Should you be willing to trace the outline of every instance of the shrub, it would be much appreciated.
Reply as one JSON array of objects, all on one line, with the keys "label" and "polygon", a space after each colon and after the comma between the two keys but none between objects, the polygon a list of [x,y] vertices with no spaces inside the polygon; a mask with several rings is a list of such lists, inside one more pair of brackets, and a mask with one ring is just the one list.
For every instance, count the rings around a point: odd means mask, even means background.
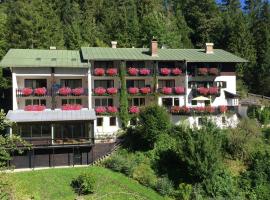
[{"label": "shrub", "polygon": [[177,191],[176,190],[175,195],[176,199],[187,200],[191,199],[192,189],[192,185],[184,183],[180,183],[182,184],[179,184]]},{"label": "shrub", "polygon": [[174,194],[174,190],[173,183],[167,178],[169,177],[162,177],[157,180],[156,189],[161,195],[166,196],[164,195],[171,196]]},{"label": "shrub", "polygon": [[155,187],[157,182],[157,178],[154,172],[149,165],[142,163],[143,164],[139,164],[136,168],[135,166],[132,176],[133,178],[143,185],[154,188]]},{"label": "shrub", "polygon": [[76,193],[80,195],[84,195],[94,193],[94,190],[95,180],[92,174],[90,173],[82,173],[76,178],[72,180],[71,185]]}]

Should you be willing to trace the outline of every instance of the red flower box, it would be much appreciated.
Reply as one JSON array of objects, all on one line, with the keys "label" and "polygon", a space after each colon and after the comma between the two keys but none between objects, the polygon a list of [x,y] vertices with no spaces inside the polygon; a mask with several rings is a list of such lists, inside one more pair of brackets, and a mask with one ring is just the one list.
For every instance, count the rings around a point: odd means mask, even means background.
[{"label": "red flower box", "polygon": [[218,91],[218,87],[210,87],[209,89],[209,93],[210,95],[214,95],[218,94],[219,90]]},{"label": "red flower box", "polygon": [[98,108],[97,106],[95,110],[97,114],[102,114],[106,113],[106,108],[103,106],[99,106]]},{"label": "red flower box", "polygon": [[98,95],[104,95],[106,93],[106,89],[102,87],[98,87],[94,89],[94,93]]},{"label": "red flower box", "polygon": [[94,70],[94,74],[97,76],[103,76],[105,74],[105,70],[102,68],[97,68]]},{"label": "red flower box", "polygon": [[29,88],[23,88],[22,90],[22,94],[25,96],[29,96],[33,93],[33,89]]},{"label": "red flower box", "polygon": [[227,112],[228,108],[227,106],[223,105],[219,107],[219,111],[222,113],[223,113]]},{"label": "red flower box", "polygon": [[174,90],[176,94],[184,94],[185,92],[185,88],[180,86],[179,87],[175,87]]},{"label": "red flower box", "polygon": [[199,94],[207,96],[206,95],[208,94],[209,90],[208,88],[203,87],[199,87],[197,90]]},{"label": "red flower box", "polygon": [[139,89],[136,87],[130,87],[128,90],[129,94],[135,94],[139,93]]},{"label": "red flower box", "polygon": [[66,104],[62,106],[62,110],[81,110],[82,106],[79,104]]},{"label": "red flower box", "polygon": [[162,89],[162,93],[165,94],[171,94],[172,92],[172,88],[168,87],[163,87]]},{"label": "red flower box", "polygon": [[208,73],[212,75],[218,75],[219,72],[217,68],[209,68]]},{"label": "red flower box", "polygon": [[46,88],[42,87],[44,88],[37,88],[34,90],[34,94],[38,96],[41,96],[46,94],[47,92]]},{"label": "red flower box", "polygon": [[145,76],[150,74],[150,70],[145,68],[143,68],[139,70],[140,75],[141,75]]},{"label": "red flower box", "polygon": [[78,88],[72,89],[72,93],[73,95],[78,96],[82,95],[84,93],[84,89],[80,87],[81,88]]},{"label": "red flower box", "polygon": [[205,107],[195,107],[192,109],[196,112],[201,112],[199,113],[204,112],[205,112]]},{"label": "red flower box", "polygon": [[208,69],[206,68],[198,68],[198,71],[199,75],[206,75],[208,73]]},{"label": "red flower box", "polygon": [[190,112],[190,108],[186,106],[184,106],[180,108],[180,112],[182,113],[186,113],[186,114]]},{"label": "red flower box", "polygon": [[132,106],[129,108],[129,112],[133,114],[135,114],[139,113],[139,108],[136,106]]},{"label": "red flower box", "polygon": [[129,68],[128,71],[129,75],[134,76],[136,76],[138,74],[139,70],[136,68]]},{"label": "red flower box", "polygon": [[171,113],[179,113],[181,109],[179,106],[172,106],[171,109]]},{"label": "red flower box", "polygon": [[41,111],[45,110],[46,107],[43,105],[27,105],[29,106],[25,106],[24,110],[27,111]]},{"label": "red flower box", "polygon": [[112,88],[114,87],[111,88],[107,88],[107,93],[111,95],[117,94],[118,91],[117,88]]},{"label": "red flower box", "polygon": [[215,111],[215,107],[208,106],[206,107],[205,108],[205,112],[210,113],[214,113]]},{"label": "red flower box", "polygon": [[173,113],[177,113],[188,114],[190,112],[190,108],[189,108],[185,106],[179,107],[181,106],[172,106],[171,109],[172,114]]},{"label": "red flower box", "polygon": [[166,75],[166,76],[170,74],[171,72],[171,70],[167,68],[162,68],[161,67],[160,72],[162,75]]},{"label": "red flower box", "polygon": [[174,68],[173,70],[172,68],[172,74],[174,75],[178,75],[182,74],[182,70],[178,68]]},{"label": "red flower box", "polygon": [[151,92],[151,88],[149,87],[142,87],[144,88],[140,88],[140,92],[143,94],[149,94]]},{"label": "red flower box", "polygon": [[118,111],[118,109],[114,106],[108,106],[107,109],[108,113],[117,113]]},{"label": "red flower box", "polygon": [[71,88],[67,87],[64,87],[60,88],[58,92],[59,92],[59,94],[63,96],[67,96],[67,95],[71,94],[72,91]]},{"label": "red flower box", "polygon": [[119,73],[118,72],[116,68],[109,68],[106,70],[106,74],[110,76],[115,76]]}]

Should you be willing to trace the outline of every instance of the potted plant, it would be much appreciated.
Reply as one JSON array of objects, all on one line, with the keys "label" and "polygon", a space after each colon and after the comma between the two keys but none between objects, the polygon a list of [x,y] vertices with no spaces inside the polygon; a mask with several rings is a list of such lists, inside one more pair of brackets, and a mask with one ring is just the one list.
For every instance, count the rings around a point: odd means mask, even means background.
[{"label": "potted plant", "polygon": [[217,95],[219,91],[218,87],[210,87],[208,92],[209,92],[210,95]]},{"label": "potted plant", "polygon": [[129,112],[132,114],[136,114],[139,113],[139,108],[136,106],[132,106],[129,108]]},{"label": "potted plant", "polygon": [[185,92],[185,88],[181,86],[176,87],[174,88],[174,92],[177,94],[184,94]]},{"label": "potted plant", "polygon": [[115,76],[119,73],[118,72],[116,68],[109,68],[106,70],[106,74],[110,76]]},{"label": "potted plant", "polygon": [[228,107],[224,105],[223,105],[219,107],[219,111],[222,113],[226,113],[228,109]]},{"label": "potted plant", "polygon": [[145,76],[149,75],[150,74],[150,70],[145,68],[143,68],[139,70],[139,74]]},{"label": "potted plant", "polygon": [[117,88],[111,87],[112,88],[107,88],[107,93],[111,95],[117,94],[118,91]]},{"label": "potted plant", "polygon": [[99,106],[98,108],[97,106],[95,110],[97,114],[105,114],[106,112],[106,108],[103,106]]},{"label": "potted plant", "polygon": [[128,74],[132,76],[136,76],[137,75],[139,70],[136,68],[129,68],[128,70]]},{"label": "potted plant", "polygon": [[216,75],[214,76],[218,75],[219,72],[217,68],[209,68],[208,73],[212,75]]},{"label": "potted plant", "polygon": [[106,89],[102,87],[98,87],[94,89],[94,93],[98,95],[104,95],[106,93]]},{"label": "potted plant", "polygon": [[162,93],[165,94],[172,94],[172,88],[170,87],[163,87],[162,89]]},{"label": "potted plant", "polygon": [[200,88],[197,88],[198,93],[205,96],[207,95],[209,91],[208,88],[202,87],[198,87]]},{"label": "potted plant", "polygon": [[25,106],[24,110],[27,111],[41,111],[45,110],[46,107],[43,105],[27,105],[29,106]]},{"label": "potted plant", "polygon": [[64,110],[79,110],[83,107],[79,104],[66,104],[62,106],[61,109]]},{"label": "potted plant", "polygon": [[161,74],[165,76],[169,75],[171,72],[172,71],[168,68],[161,68],[160,71]]},{"label": "potted plant", "polygon": [[104,76],[105,72],[106,71],[102,68],[96,68],[94,71],[94,75],[99,76]]},{"label": "potted plant", "polygon": [[210,106],[206,106],[205,108],[205,112],[210,113],[208,114],[214,113],[216,109],[215,108],[215,107]]},{"label": "potted plant", "polygon": [[208,69],[206,68],[198,68],[198,74],[201,75],[207,75],[208,71]]},{"label": "potted plant", "polygon": [[84,89],[81,87],[73,89],[72,90],[72,94],[76,96],[79,96],[83,94],[84,93]]},{"label": "potted plant", "polygon": [[23,96],[29,96],[33,93],[33,89],[29,88],[23,88],[22,91]]},{"label": "potted plant", "polygon": [[129,95],[130,94],[134,94],[132,95],[137,94],[139,93],[139,89],[136,87],[132,87],[128,88]]},{"label": "potted plant", "polygon": [[173,70],[172,68],[172,74],[175,75],[181,75],[182,74],[182,70],[178,68],[174,68]]},{"label": "potted plant", "polygon": [[170,111],[172,112],[170,113],[176,114],[180,112],[180,107],[178,106],[172,106]]},{"label": "potted plant", "polygon": [[140,92],[143,94],[149,94],[151,92],[151,88],[149,87],[142,87],[144,88],[140,88]]},{"label": "potted plant", "polygon": [[71,88],[67,87],[63,87],[58,90],[58,91],[60,95],[65,96],[70,95],[72,91]]},{"label": "potted plant", "polygon": [[46,88],[44,87],[40,88],[36,88],[34,91],[34,94],[38,96],[44,96],[47,92]]},{"label": "potted plant", "polygon": [[108,106],[107,109],[108,113],[117,113],[118,111],[118,109],[114,106]]}]

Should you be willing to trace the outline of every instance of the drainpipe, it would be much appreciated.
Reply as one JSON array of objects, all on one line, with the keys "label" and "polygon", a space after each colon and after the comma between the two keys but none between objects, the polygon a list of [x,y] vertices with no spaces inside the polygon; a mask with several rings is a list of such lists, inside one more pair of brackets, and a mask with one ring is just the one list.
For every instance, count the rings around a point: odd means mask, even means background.
[{"label": "drainpipe", "polygon": [[88,81],[88,109],[91,109],[92,107],[92,92],[91,83],[92,85],[91,80],[91,63],[89,59],[88,62],[88,71],[87,75]]},{"label": "drainpipe", "polygon": [[187,66],[187,62],[188,61],[184,60],[185,72],[185,86],[186,90],[185,99],[185,106],[189,105],[188,104],[188,79]]}]

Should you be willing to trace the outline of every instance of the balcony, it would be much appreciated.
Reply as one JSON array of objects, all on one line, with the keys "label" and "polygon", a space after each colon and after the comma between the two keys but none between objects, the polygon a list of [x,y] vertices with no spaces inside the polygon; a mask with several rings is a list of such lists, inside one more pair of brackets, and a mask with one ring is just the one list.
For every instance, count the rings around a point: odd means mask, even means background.
[{"label": "balcony", "polygon": [[100,77],[104,76],[113,77],[118,76],[118,72],[117,68],[106,68],[108,69],[102,68],[95,68],[93,72],[92,70],[92,74],[95,76],[99,76]]},{"label": "balcony", "polygon": [[185,88],[181,86],[176,86],[178,87],[167,87],[159,88],[158,91],[160,94],[165,95],[184,95],[185,93]]},{"label": "balcony", "polygon": [[149,95],[151,94],[153,90],[149,87],[140,87],[142,88],[134,87],[129,87],[128,90],[128,94],[130,95],[139,96],[137,95],[142,95],[144,96]]},{"label": "balcony", "polygon": [[188,81],[214,81],[216,77],[220,75],[220,72],[218,68],[212,67],[213,68],[200,67],[202,68],[197,68],[193,74],[192,72],[192,76],[191,74],[188,79],[190,80]]},{"label": "balcony", "polygon": [[159,76],[179,76],[183,74],[182,70],[179,68],[159,68]]},{"label": "balcony", "polygon": [[108,107],[102,106],[97,106],[95,109],[96,114],[99,115],[113,115],[113,116],[117,114],[118,112],[118,108],[114,106],[106,106]]},{"label": "balcony", "polygon": [[56,96],[87,96],[88,94],[88,90],[89,89],[80,87],[76,88],[72,88],[74,89],[67,87],[62,87],[58,89],[53,89],[52,92],[53,90],[53,95]]},{"label": "balcony", "polygon": [[192,95],[196,97],[197,96],[201,95],[202,96],[211,96],[216,97],[220,96],[220,88],[218,87],[208,87],[210,88],[204,87],[193,87],[192,90]]},{"label": "balcony", "polygon": [[130,76],[135,77],[133,76],[137,77],[135,76],[146,77],[153,76],[154,72],[153,69],[149,68],[137,68],[129,67],[131,68],[127,68],[127,76]]},{"label": "balcony", "polygon": [[98,87],[92,90],[92,95],[95,96],[112,96],[117,95],[119,91],[118,90],[118,89],[113,87],[109,88]]},{"label": "balcony", "polygon": [[16,89],[16,97],[30,97],[28,96],[35,97],[42,97],[51,96],[52,94],[51,90],[49,90],[44,87],[42,88],[38,88],[32,89],[34,88],[28,88]]},{"label": "balcony", "polygon": [[222,106],[216,107],[209,106],[201,107],[191,107],[181,106],[183,107],[177,106],[172,106],[169,108],[169,112],[174,115],[210,115],[227,114],[233,114],[237,112],[237,108],[235,107]]}]

